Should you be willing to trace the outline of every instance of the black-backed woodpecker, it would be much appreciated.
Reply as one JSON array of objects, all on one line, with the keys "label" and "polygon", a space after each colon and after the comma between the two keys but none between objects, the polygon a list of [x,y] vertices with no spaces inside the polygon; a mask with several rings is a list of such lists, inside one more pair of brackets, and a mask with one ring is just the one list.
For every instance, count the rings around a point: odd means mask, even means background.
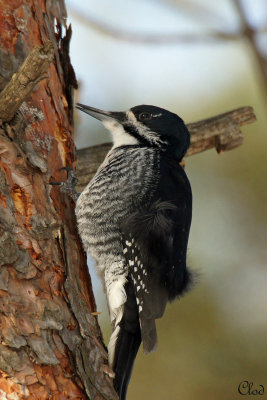
[{"label": "black-backed woodpecker", "polygon": [[100,120],[112,134],[114,144],[94,177],[78,198],[76,210],[79,231],[85,249],[92,256],[103,279],[113,330],[108,347],[109,355],[109,362],[115,373],[114,386],[121,400],[125,399],[134,361],[141,343],[146,354],[156,349],[157,342],[155,319],[162,317],[167,303],[180,296],[190,286],[191,274],[186,265],[186,257],[192,210],[192,197],[190,184],[185,172],[180,163],[190,144],[190,135],[182,119],[177,115],[164,109],[150,105],[139,105],[126,112],[107,112],[77,103],[78,109]]}]

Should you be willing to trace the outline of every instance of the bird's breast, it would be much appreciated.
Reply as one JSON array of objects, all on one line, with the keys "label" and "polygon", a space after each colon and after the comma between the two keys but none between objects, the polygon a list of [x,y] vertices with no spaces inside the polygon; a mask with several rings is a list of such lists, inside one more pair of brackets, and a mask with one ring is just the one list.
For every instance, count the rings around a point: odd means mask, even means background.
[{"label": "bird's breast", "polygon": [[110,151],[94,177],[81,194],[78,199],[76,206],[76,213],[79,232],[84,244],[85,249],[91,253],[96,260],[101,255],[112,252],[121,252],[120,224],[129,214],[150,201],[153,196],[157,182],[160,168],[159,161],[159,156],[155,149],[143,148],[127,146]]}]

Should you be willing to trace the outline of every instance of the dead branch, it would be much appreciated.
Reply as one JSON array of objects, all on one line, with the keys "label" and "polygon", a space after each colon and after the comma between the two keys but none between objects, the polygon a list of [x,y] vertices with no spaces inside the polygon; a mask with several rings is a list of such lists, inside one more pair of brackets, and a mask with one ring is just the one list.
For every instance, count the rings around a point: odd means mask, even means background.
[{"label": "dead branch", "polygon": [[[256,118],[252,107],[243,107],[220,115],[193,123],[189,123],[187,126],[191,135],[191,145],[186,155],[189,156],[199,153],[212,148],[215,148],[218,153],[229,150],[241,145],[243,139],[243,135],[240,127],[247,124],[254,122]],[[103,160],[106,154],[111,147],[111,143],[108,143],[90,147],[84,149],[78,150],[78,163],[77,168],[78,186],[77,184],[78,191],[81,191],[84,187],[93,177],[99,165]]]},{"label": "dead branch", "polygon": [[44,79],[47,69],[53,58],[54,54],[54,45],[49,41],[42,46],[36,46],[26,59],[19,69],[18,72],[13,75],[11,80],[0,94],[0,118],[3,122],[7,122],[11,120],[23,102],[33,90],[37,83]]},{"label": "dead branch", "polygon": [[243,141],[243,135],[240,126],[254,122],[256,118],[252,107],[243,107],[238,109],[218,115],[214,117],[193,123],[188,124],[187,126],[191,135],[191,145],[186,155],[187,156],[199,153],[214,147],[218,153],[232,149],[241,145]]}]

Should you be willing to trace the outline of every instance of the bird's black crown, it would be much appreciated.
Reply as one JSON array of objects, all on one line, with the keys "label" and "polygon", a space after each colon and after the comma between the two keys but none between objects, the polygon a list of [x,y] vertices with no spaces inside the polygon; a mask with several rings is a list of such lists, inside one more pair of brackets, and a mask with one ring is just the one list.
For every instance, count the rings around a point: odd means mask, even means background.
[{"label": "bird's black crown", "polygon": [[[140,135],[150,142],[160,146],[164,150],[175,154],[180,160],[184,156],[190,144],[190,135],[186,126],[181,118],[176,114],[162,108],[151,105],[139,105],[128,110],[133,113],[136,120],[136,125],[134,120],[131,121],[131,115],[128,113],[128,120],[126,123],[130,120],[133,126],[135,125]],[[143,125],[146,129],[142,130]]]}]

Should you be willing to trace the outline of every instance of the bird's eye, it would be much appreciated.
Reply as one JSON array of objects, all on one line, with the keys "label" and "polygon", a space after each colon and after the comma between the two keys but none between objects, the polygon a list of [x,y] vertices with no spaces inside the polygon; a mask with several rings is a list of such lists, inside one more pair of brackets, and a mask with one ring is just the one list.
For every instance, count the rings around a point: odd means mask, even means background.
[{"label": "bird's eye", "polygon": [[139,115],[139,119],[140,121],[144,121],[151,120],[152,118],[152,114],[148,113],[149,112],[144,112],[140,114]]}]

